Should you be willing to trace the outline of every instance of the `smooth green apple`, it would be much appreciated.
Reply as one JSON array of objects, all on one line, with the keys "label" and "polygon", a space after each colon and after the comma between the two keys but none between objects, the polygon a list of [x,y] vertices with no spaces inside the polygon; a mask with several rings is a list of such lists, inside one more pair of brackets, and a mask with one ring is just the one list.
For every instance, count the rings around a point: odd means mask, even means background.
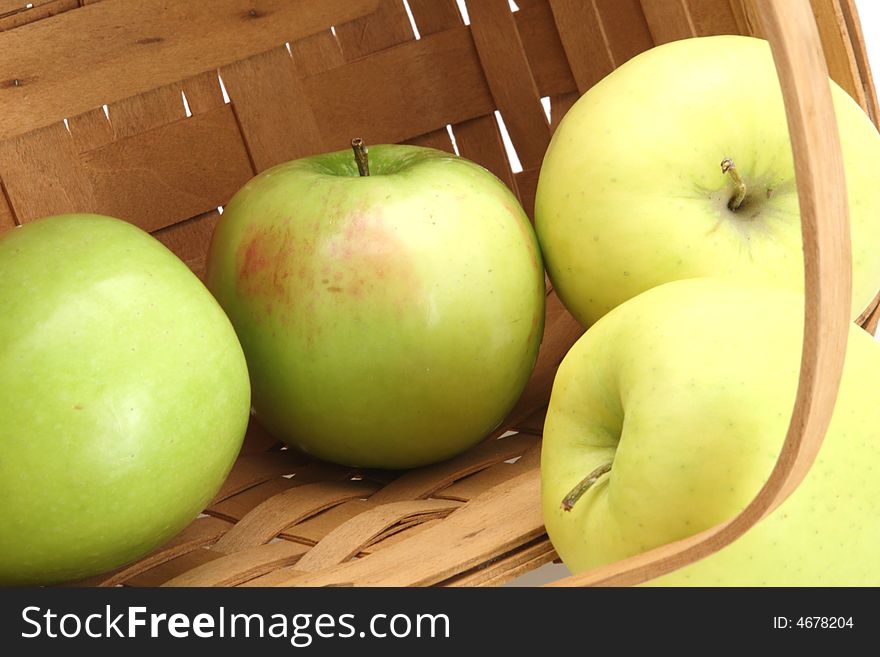
[{"label": "smooth green apple", "polygon": [[[536,227],[550,277],[563,303],[583,325],[589,325],[620,303],[654,286],[677,279],[716,276],[803,289],[803,263],[799,211],[790,143],[781,93],[769,46],[765,41],[743,36],[717,36],[676,41],[644,52],[618,68],[583,95],[563,119],[552,140],[542,166],[536,200]],[[854,317],[866,309],[880,286],[880,196],[880,135],[863,111],[842,89],[832,83],[831,88],[842,142],[852,226]],[[722,173],[721,161],[730,158],[745,187],[745,198],[735,211],[728,207],[738,191],[732,172]]]},{"label": "smooth green apple", "polygon": [[541,256],[532,227],[513,194],[484,168],[444,152],[405,145],[380,145],[369,148],[369,176],[360,176],[351,150],[310,157],[274,167],[251,180],[229,203],[216,230],[209,253],[207,282],[231,319],[242,343],[251,374],[255,414],[268,430],[291,445],[320,458],[353,466],[404,468],[440,461],[461,452],[488,435],[503,419],[518,398],[534,366],[543,328],[544,281]]},{"label": "smooth green apple", "polygon": [[229,321],[211,295],[186,266],[154,238],[128,223],[102,216],[81,214],[45,218],[0,235],[0,584],[35,584],[77,579],[103,572],[135,559],[172,537],[201,512],[221,485],[238,452],[249,417],[249,389],[245,359]]},{"label": "smooth green apple", "polygon": [[[606,564],[697,533],[734,516],[748,504],[769,476],[786,434],[797,387],[802,338],[803,298],[793,291],[740,286],[720,279],[692,279],[659,286],[621,305],[590,328],[565,357],[555,380],[545,426],[542,456],[542,503],[547,532],[564,563],[575,573]],[[853,325],[841,388],[831,424],[816,462],[798,489],[775,511],[724,550],[653,582],[668,585],[880,585],[880,514],[876,511],[880,492],[880,412],[872,382],[880,365],[880,343]],[[610,471],[600,475],[568,512],[561,501],[589,474],[610,463]]]}]

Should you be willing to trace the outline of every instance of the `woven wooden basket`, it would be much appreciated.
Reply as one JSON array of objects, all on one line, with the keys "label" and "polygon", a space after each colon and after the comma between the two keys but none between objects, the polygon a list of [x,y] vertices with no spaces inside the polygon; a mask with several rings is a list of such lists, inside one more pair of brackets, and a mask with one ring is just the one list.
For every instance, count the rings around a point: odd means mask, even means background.
[{"label": "woven wooden basket", "polygon": [[[555,125],[579,95],[616,66],[656,44],[687,37],[722,33],[764,35],[772,44],[789,112],[804,225],[808,306],[800,387],[788,437],[773,475],[751,506],[735,519],[701,535],[563,582],[567,584],[628,584],[646,580],[715,551],[750,527],[791,492],[807,471],[824,434],[839,380],[848,321],[848,224],[843,175],[824,67],[877,122],[876,102],[853,0],[785,0],[752,4],[749,0],[519,0],[515,12],[506,0],[468,0],[469,24],[453,0],[49,0],[0,0],[0,232],[49,214],[87,210],[122,217],[153,233],[200,275],[220,208],[248,178],[274,164],[314,153],[345,148],[353,135],[374,143],[406,142],[453,151],[484,165],[515,190],[530,215],[541,161]],[[538,463],[543,416],[556,366],[582,331],[548,288],[546,330],[536,372],[502,431],[455,460],[404,473],[355,470],[312,460],[279,445],[253,422],[235,467],[211,506],[174,540],[138,562],[88,581],[99,585],[481,585],[501,583],[555,558],[540,519]],[[503,119],[523,170],[512,170],[498,128]],[[875,327],[880,313],[872,306],[860,318],[861,325]],[[550,120],[542,107],[541,97],[549,97]]]}]

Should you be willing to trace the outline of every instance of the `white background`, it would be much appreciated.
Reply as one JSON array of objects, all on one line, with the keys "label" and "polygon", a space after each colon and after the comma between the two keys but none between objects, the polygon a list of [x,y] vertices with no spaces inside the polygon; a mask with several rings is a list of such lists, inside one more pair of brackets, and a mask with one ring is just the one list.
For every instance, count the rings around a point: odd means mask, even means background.
[{"label": "white background", "polygon": [[[875,83],[880,84],[880,0],[855,0],[864,36]],[[564,566],[557,564],[551,564],[528,573],[508,584],[514,586],[537,586],[567,576],[568,572]],[[878,331],[878,339],[880,339],[880,331]]]}]

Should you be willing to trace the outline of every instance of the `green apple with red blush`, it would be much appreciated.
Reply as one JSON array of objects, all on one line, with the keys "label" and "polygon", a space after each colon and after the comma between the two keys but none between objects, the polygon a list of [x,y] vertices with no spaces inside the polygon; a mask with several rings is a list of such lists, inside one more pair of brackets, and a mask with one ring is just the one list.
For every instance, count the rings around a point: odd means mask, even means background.
[{"label": "green apple with red blush", "polygon": [[487,170],[458,156],[431,149],[402,145],[357,146],[353,149],[305,158],[268,169],[246,184],[227,205],[210,244],[206,282],[229,316],[241,340],[250,370],[255,415],[270,432],[290,445],[322,459],[359,467],[410,468],[450,458],[477,443],[496,428],[518,399],[533,369],[543,331],[545,293],[542,260],[532,226],[513,194]]}]

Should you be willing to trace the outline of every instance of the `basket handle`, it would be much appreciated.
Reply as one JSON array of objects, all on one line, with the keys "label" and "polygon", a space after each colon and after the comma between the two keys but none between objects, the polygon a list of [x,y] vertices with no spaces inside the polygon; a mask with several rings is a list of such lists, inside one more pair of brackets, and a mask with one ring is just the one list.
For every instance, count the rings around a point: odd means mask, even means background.
[{"label": "basket handle", "polygon": [[809,0],[781,0],[752,3],[772,50],[784,98],[792,146],[800,206],[805,268],[805,321],[801,365],[797,395],[786,437],[776,464],[767,482],[748,506],[735,518],[688,538],[649,551],[554,583],[558,586],[634,585],[660,576],[708,556],[733,542],[778,506],[796,489],[810,468],[820,448],[832,414],[842,373],[850,321],[851,291],[851,260],[848,209],[842,155],[828,79],[828,73]]}]

